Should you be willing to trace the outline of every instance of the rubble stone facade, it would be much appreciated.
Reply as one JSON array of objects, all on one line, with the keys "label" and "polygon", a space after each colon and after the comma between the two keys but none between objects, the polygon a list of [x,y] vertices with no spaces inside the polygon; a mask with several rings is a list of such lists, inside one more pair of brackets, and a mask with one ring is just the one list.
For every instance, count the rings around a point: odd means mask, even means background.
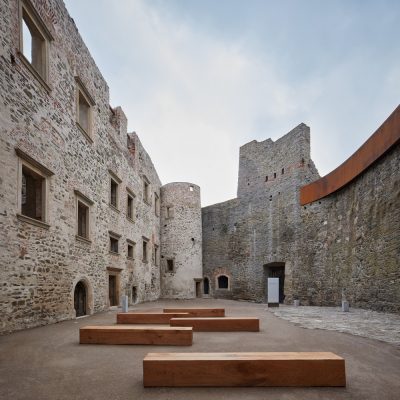
[{"label": "rubble stone facade", "polygon": [[[309,130],[303,123],[277,141],[250,142],[240,148],[238,195],[236,199],[203,208],[202,212],[203,230],[203,260],[204,276],[210,279],[213,296],[262,302],[267,299],[267,277],[280,277],[282,289],[282,301],[290,303],[296,298],[304,305],[339,305],[343,297],[354,306],[400,313],[400,147],[399,143],[353,181],[342,189],[326,197],[305,206],[300,206],[299,193],[300,187],[319,178],[318,172],[310,158]],[[229,288],[219,289],[217,276],[226,275],[230,281]]]},{"label": "rubble stone facade", "polygon": [[190,183],[173,183],[162,185],[150,158],[136,134],[127,132],[127,120],[122,108],[109,106],[109,89],[61,0],[0,0],[0,332],[8,332],[98,312],[119,304],[121,295],[128,295],[130,304],[166,298],[189,298],[203,295],[265,302],[267,276],[280,276],[282,301],[289,302],[297,296],[303,304],[335,305],[345,295],[352,305],[400,313],[400,237],[399,144],[345,188],[305,207],[299,204],[300,187],[318,178],[318,173],[310,157],[310,135],[308,126],[302,124],[277,141],[251,142],[241,147],[237,198],[201,209],[199,187]]}]

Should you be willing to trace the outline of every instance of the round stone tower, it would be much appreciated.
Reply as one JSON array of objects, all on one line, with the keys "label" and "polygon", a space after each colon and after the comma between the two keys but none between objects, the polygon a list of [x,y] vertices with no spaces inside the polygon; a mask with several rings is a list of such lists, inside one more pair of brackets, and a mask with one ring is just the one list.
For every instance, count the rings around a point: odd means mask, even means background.
[{"label": "round stone tower", "polygon": [[161,186],[161,252],[161,261],[160,265],[161,271],[161,295],[165,298],[175,298],[186,299],[202,296],[202,233],[200,189],[197,185],[183,182],[175,182]]}]

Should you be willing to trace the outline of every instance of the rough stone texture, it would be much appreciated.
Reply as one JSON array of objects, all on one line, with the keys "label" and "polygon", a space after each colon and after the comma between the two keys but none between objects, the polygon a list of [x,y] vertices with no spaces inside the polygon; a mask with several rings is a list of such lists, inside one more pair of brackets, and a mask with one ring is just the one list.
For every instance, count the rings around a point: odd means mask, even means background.
[{"label": "rough stone texture", "polygon": [[[253,141],[240,148],[238,198],[223,203],[203,208],[202,212],[203,226],[203,260],[204,276],[210,279],[212,295],[219,297],[263,301],[266,297],[266,273],[264,265],[274,262],[285,262],[287,275],[285,283],[288,293],[291,285],[290,272],[296,260],[292,255],[297,251],[298,241],[296,240],[301,234],[298,194],[300,186],[318,177],[314,164],[310,159],[310,141],[309,128],[303,123],[275,142],[270,139],[260,142]],[[217,277],[222,274],[230,277],[230,290],[218,290],[216,283]]]},{"label": "rough stone texture", "polygon": [[[319,201],[303,207],[299,203],[299,187],[317,178],[318,174],[309,156],[309,134],[306,125],[301,125],[274,143],[269,139],[263,142],[251,142],[241,148],[239,172],[238,197],[226,202],[203,208],[203,252],[204,276],[210,277],[214,296],[257,301],[265,301],[266,291],[266,263],[285,263],[285,301],[290,303],[295,298],[299,298],[303,304],[316,305],[339,305],[343,294],[352,306],[400,313],[400,187],[399,183],[400,149],[399,143],[370,168],[343,189]],[[231,276],[231,290],[215,290],[215,276],[222,273]]]},{"label": "rough stone texture", "polygon": [[389,313],[385,313],[368,310],[350,308],[350,312],[342,312],[340,308],[332,307],[319,307],[307,306],[305,307],[281,306],[278,308],[268,308],[274,315],[308,329],[321,329],[337,331],[382,341],[393,345],[400,348],[400,316]]},{"label": "rough stone texture", "polygon": [[[196,297],[196,279],[197,285],[201,285],[202,275],[202,234],[200,194],[200,188],[194,184],[188,183],[170,183],[161,187],[161,289],[162,297],[169,298],[191,298]],[[167,259],[174,260],[174,271],[168,271]]]},{"label": "rough stone texture", "polygon": [[[160,295],[159,267],[150,262],[142,263],[142,235],[150,239],[150,246],[160,243],[159,217],[155,215],[153,206],[142,201],[143,191],[142,175],[146,176],[151,186],[150,193],[159,192],[161,184],[153,165],[136,134],[130,134],[127,147],[126,119],[121,108],[111,109],[109,103],[109,89],[80,36],[62,1],[31,1],[54,37],[49,50],[49,94],[22,61],[18,53],[19,41],[18,1],[1,0],[0,51],[1,134],[0,139],[0,194],[1,198],[0,221],[0,331],[16,330],[75,317],[74,302],[74,286],[80,280],[84,281],[88,294],[88,312],[93,313],[108,308],[108,267],[119,276],[119,294],[130,294],[132,286],[136,286],[137,301],[156,300]],[[14,150],[17,146],[54,173],[48,180],[48,230],[17,219],[18,203],[19,158]],[[83,135],[76,124],[76,87],[75,76],[79,76],[96,103],[93,109],[93,144]],[[90,211],[90,242],[76,239],[76,189],[93,201]],[[120,178],[118,211],[109,205],[110,170]],[[135,219],[132,223],[126,218],[127,186],[135,193]],[[109,253],[109,230],[119,234],[119,256]],[[127,238],[137,243],[134,260],[127,259]]]}]

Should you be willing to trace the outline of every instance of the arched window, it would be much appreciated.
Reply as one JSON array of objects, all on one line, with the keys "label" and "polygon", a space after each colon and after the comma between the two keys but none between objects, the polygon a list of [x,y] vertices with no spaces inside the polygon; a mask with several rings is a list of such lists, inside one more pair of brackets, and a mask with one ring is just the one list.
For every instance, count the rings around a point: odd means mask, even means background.
[{"label": "arched window", "polygon": [[220,275],[218,278],[218,288],[221,289],[228,289],[229,287],[229,279],[228,277],[224,275]]},{"label": "arched window", "polygon": [[207,295],[209,294],[209,280],[208,278],[204,278],[203,283],[204,294]]}]

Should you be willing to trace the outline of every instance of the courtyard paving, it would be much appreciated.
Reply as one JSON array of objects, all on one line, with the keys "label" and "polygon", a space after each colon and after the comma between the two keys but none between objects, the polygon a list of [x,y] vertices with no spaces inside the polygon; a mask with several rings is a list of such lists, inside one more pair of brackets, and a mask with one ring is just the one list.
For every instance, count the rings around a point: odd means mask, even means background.
[{"label": "courtyard paving", "polygon": [[[84,318],[18,332],[0,337],[0,399],[77,400],[128,400],[144,399],[183,400],[194,399],[198,400],[273,399],[333,399],[389,399],[398,400],[400,396],[400,349],[393,344],[336,331],[316,329],[305,329],[281,318],[266,310],[266,305],[224,300],[199,299],[187,301],[160,301],[137,305],[137,310],[184,306],[225,307],[228,316],[255,316],[260,318],[261,331],[257,333],[247,332],[217,333],[200,332],[195,334],[193,347],[78,345],[79,328],[86,325],[114,324],[115,320],[115,310]],[[346,364],[347,388],[142,388],[142,360],[148,352],[172,352],[285,351],[331,351],[345,358]],[[274,311],[282,313],[287,310],[283,307]]]},{"label": "courtyard paving", "polygon": [[349,312],[342,312],[341,308],[331,307],[326,307],[302,306],[298,307],[281,305],[279,308],[269,308],[268,311],[281,318],[304,328],[311,329],[323,329],[336,331],[378,340],[388,343],[400,348],[400,316],[395,314],[378,312],[367,310],[351,308]]}]

